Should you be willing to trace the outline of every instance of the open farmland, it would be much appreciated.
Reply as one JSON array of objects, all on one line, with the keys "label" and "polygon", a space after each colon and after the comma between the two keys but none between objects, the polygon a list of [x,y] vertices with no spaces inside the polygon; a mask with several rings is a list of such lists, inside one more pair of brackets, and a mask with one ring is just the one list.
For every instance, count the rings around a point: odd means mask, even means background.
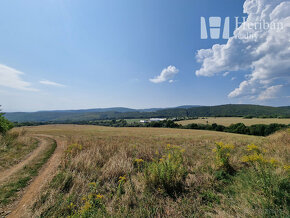
[{"label": "open farmland", "polygon": [[[24,213],[26,217],[143,217],[178,217],[199,216],[235,217],[262,216],[270,212],[277,216],[288,215],[287,202],[287,185],[289,181],[289,152],[290,134],[289,129],[274,134],[268,137],[251,136],[200,130],[171,129],[161,128],[118,128],[91,126],[67,125],[49,125],[36,127],[25,127],[25,131],[30,135],[55,139],[57,143],[57,149],[41,173],[29,187],[10,217],[17,217]],[[262,168],[255,168],[244,158],[251,158],[255,153],[255,149],[260,150],[263,161]],[[264,184],[260,179],[260,173],[266,173],[271,185]],[[268,193],[269,189],[276,192],[270,199]],[[282,187],[277,193],[276,187]]]},{"label": "open farmland", "polygon": [[268,118],[259,118],[245,119],[241,117],[203,117],[205,118],[201,118],[190,120],[186,120],[175,122],[182,125],[193,124],[191,123],[202,124],[211,124],[215,123],[219,125],[228,126],[229,126],[232,124],[240,123],[244,123],[247,127],[248,126],[256,124],[273,124],[271,123],[286,124],[286,125],[290,124],[290,119],[286,119]]}]

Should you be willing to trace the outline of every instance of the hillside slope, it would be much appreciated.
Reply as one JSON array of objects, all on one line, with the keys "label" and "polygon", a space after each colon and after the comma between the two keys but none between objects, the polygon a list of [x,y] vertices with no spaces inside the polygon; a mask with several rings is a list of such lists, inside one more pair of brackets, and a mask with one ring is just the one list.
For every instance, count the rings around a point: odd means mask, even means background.
[{"label": "hillside slope", "polygon": [[91,109],[87,110],[50,111],[28,112],[22,112],[8,113],[5,115],[10,121],[17,122],[46,122],[50,121],[55,122],[78,121],[100,120],[105,119],[122,119],[139,118],[162,117],[170,118],[171,117],[210,117],[245,116],[249,115],[257,117],[258,116],[271,116],[278,117],[276,116],[290,117],[290,107],[275,107],[255,105],[250,105],[233,104],[229,105],[209,106],[180,107],[166,109],[146,110],[138,110],[126,108]]}]

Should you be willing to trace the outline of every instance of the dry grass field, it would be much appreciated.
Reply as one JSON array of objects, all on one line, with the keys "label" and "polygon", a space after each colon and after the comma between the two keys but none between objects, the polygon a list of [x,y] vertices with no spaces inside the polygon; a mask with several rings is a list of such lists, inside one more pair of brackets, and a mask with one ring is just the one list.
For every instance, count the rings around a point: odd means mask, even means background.
[{"label": "dry grass field", "polygon": [[[35,127],[24,127],[28,134],[49,136],[63,143],[65,152],[58,153],[59,167],[54,172],[51,180],[47,181],[33,200],[27,202],[30,217],[200,217],[275,217],[279,216],[284,217],[289,215],[289,158],[290,130],[285,130],[266,137],[260,137],[219,132],[198,130],[155,128],[118,128],[91,126],[67,125],[50,125]],[[54,160],[55,155],[50,159]]]},{"label": "dry grass field", "polygon": [[20,162],[32,151],[37,147],[37,142],[36,140],[26,136],[24,132],[19,130],[15,132],[12,131],[4,136],[0,136],[0,144],[1,142],[0,151],[0,171],[4,170],[11,166]]},{"label": "dry grass field", "polygon": [[[279,192],[274,194],[273,199],[268,200],[268,189],[284,186],[289,182],[287,167],[289,163],[289,149],[290,139],[289,130],[281,132],[266,138],[209,131],[148,128],[116,128],[91,126],[53,125],[54,126],[31,127],[26,130],[30,132],[59,136],[66,138],[68,147],[62,159],[61,166],[52,181],[45,187],[32,208],[32,212],[35,216],[54,217],[64,216],[81,217],[97,217],[101,216],[126,217],[160,217],[165,216],[172,217],[205,216],[228,217],[241,217],[262,216],[271,214],[276,216],[288,214],[287,204],[285,196],[285,187]],[[264,151],[264,160],[272,160],[280,165],[275,166],[266,161],[260,167],[254,168],[251,164],[242,162],[243,156],[250,155],[248,144],[254,144]],[[268,187],[266,183],[260,182],[260,173],[266,173],[274,182]],[[216,142],[223,142],[226,146],[216,153],[211,150],[217,147]],[[227,161],[222,161],[224,150],[232,170],[227,171]],[[227,151],[227,145],[234,146],[233,150]],[[277,199],[281,199],[279,203],[274,203]]]},{"label": "dry grass field", "polygon": [[286,119],[268,118],[260,118],[244,119],[241,117],[205,117],[203,120],[202,118],[191,120],[186,120],[175,122],[182,125],[193,124],[191,123],[204,124],[211,124],[215,123],[219,125],[229,126],[232,124],[240,123],[244,123],[247,127],[248,126],[256,124],[272,124],[270,123],[286,124],[286,125],[290,124],[290,119]]}]

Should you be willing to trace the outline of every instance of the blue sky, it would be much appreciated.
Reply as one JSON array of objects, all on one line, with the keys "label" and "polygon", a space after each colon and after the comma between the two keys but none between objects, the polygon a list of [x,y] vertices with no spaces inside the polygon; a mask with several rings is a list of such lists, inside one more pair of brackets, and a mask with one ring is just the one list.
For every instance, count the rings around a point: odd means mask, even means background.
[{"label": "blue sky", "polygon": [[[48,0],[44,1],[34,0],[5,0],[0,3],[0,102],[4,111],[29,111],[59,109],[71,109],[120,106],[136,108],[165,107],[189,104],[206,105],[214,105],[232,103],[253,103],[271,105],[289,105],[289,79],[281,85],[276,81],[259,92],[279,91],[280,98],[268,93],[267,98],[259,97],[262,93],[256,93],[256,97],[248,95],[236,95],[229,97],[229,93],[238,88],[245,79],[245,75],[251,74],[253,70],[233,67],[228,69],[224,67],[219,69],[220,75],[205,76],[205,72],[214,72],[206,64],[205,57],[201,62],[197,62],[198,51],[202,49],[211,49],[214,44],[226,44],[228,40],[200,39],[200,17],[219,16],[223,18],[228,17],[232,18],[246,16],[243,11],[244,0],[157,0],[74,0]],[[176,71],[170,77],[159,83],[151,81],[170,66],[174,66]],[[195,72],[201,69],[204,64],[201,76]],[[235,25],[231,21],[231,36]],[[221,75],[229,71],[227,76]],[[207,56],[208,60],[212,57]],[[252,84],[256,82],[247,82]]]}]

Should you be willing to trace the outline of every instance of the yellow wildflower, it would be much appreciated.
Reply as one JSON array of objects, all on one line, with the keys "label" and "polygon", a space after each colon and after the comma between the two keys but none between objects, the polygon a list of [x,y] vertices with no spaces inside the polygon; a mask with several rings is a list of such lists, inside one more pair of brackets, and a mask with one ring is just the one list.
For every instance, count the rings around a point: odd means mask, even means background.
[{"label": "yellow wildflower", "polygon": [[72,209],[76,206],[72,203],[70,203],[68,207],[70,209]]},{"label": "yellow wildflower", "polygon": [[260,148],[254,144],[249,144],[251,145],[247,145],[247,151],[253,151],[260,152]]},{"label": "yellow wildflower", "polygon": [[142,159],[135,159],[135,163],[136,162],[139,164],[145,161]]},{"label": "yellow wildflower", "polygon": [[92,206],[89,201],[86,201],[84,205],[81,209],[81,212],[84,213],[89,210]]},{"label": "yellow wildflower", "polygon": [[176,145],[172,147],[175,149],[181,149],[181,147]]},{"label": "yellow wildflower", "polygon": [[88,184],[90,185],[88,186],[96,186],[96,182],[92,182]]},{"label": "yellow wildflower", "polygon": [[265,160],[262,154],[261,154],[253,153],[255,154],[244,156],[242,158],[242,162],[265,162]]},{"label": "yellow wildflower", "polygon": [[119,182],[120,183],[124,181],[126,181],[126,177],[124,176],[120,176],[119,179],[118,183]]},{"label": "yellow wildflower", "polygon": [[230,149],[230,150],[234,149],[234,145],[229,144],[225,144],[222,142],[217,142],[216,145],[217,145],[217,149]]},{"label": "yellow wildflower", "polygon": [[271,159],[267,161],[269,163],[274,166],[278,166],[279,164],[279,163],[276,159],[272,158]]},{"label": "yellow wildflower", "polygon": [[98,199],[103,199],[103,195],[99,194],[97,194],[96,197]]}]

